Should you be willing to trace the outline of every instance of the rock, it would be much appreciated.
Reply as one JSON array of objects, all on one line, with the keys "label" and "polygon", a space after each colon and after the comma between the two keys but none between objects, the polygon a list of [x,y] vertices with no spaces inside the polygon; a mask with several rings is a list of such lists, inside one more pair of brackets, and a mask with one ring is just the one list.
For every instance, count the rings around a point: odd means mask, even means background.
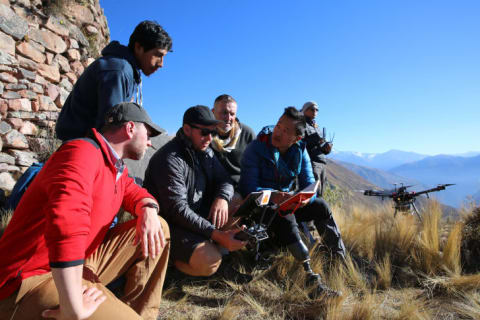
[{"label": "rock", "polygon": [[20,99],[21,97],[22,96],[18,93],[14,91],[6,91],[2,94],[2,98],[7,99]]},{"label": "rock", "polygon": [[3,93],[4,87],[3,83],[0,82],[0,95],[4,94]]},{"label": "rock", "polygon": [[40,108],[39,109],[39,104],[38,100],[34,100],[33,102],[32,100],[32,111],[34,112],[38,112]]},{"label": "rock", "polygon": [[84,24],[90,24],[94,22],[94,17],[92,13],[89,8],[80,4],[74,3],[73,3],[66,7],[66,13],[74,17],[76,22],[77,21],[79,22],[83,25]]},{"label": "rock", "polygon": [[10,67],[4,65],[0,65],[0,72],[8,72],[13,73],[14,71],[14,69]]},{"label": "rock", "polygon": [[87,32],[87,33],[91,35],[97,35],[99,33],[98,29],[94,26],[93,25],[89,25],[85,28]]},{"label": "rock", "polygon": [[69,48],[72,49],[78,49],[79,47],[78,42],[74,39],[70,38],[72,39],[69,39],[70,43]]},{"label": "rock", "polygon": [[0,73],[0,81],[4,82],[13,83],[17,83],[18,81],[18,79],[12,75],[8,73],[2,72],[4,73]]},{"label": "rock", "polygon": [[46,64],[51,65],[52,65],[53,60],[54,56],[52,53],[48,52],[46,54]]},{"label": "rock", "polygon": [[15,163],[16,165],[25,166],[30,166],[35,162],[37,162],[37,157],[35,153],[27,151],[23,151],[11,149],[7,152],[15,158]]},{"label": "rock", "polygon": [[46,29],[30,29],[28,33],[29,38],[39,43],[43,46],[48,50],[55,53],[60,53],[64,52],[67,48],[66,44],[61,37],[54,33]]},{"label": "rock", "polygon": [[31,0],[31,3],[33,7],[37,8],[41,8],[42,6],[42,0]]},{"label": "rock", "polygon": [[48,95],[51,99],[53,101],[56,99],[60,92],[60,88],[57,86],[53,84],[49,84],[48,86],[47,84],[47,93]]},{"label": "rock", "polygon": [[30,100],[26,99],[13,99],[9,101],[9,110],[14,111],[25,111],[29,112],[32,111]]},{"label": "rock", "polygon": [[62,108],[67,98],[68,98],[69,92],[64,89],[65,88],[60,88],[60,93],[57,98],[56,97],[55,103],[58,108]]},{"label": "rock", "polygon": [[80,29],[74,24],[70,23],[68,26],[69,31],[69,35],[70,37],[75,39],[79,42],[84,46],[88,46],[89,44],[88,40],[86,38]]},{"label": "rock", "polygon": [[7,192],[11,192],[12,191],[14,187],[16,182],[13,178],[10,173],[6,172],[2,172],[1,174],[0,172],[0,188],[5,191]]},{"label": "rock", "polygon": [[24,84],[18,83],[10,83],[6,85],[5,88],[7,90],[19,91],[20,90],[25,89],[28,87]]},{"label": "rock", "polygon": [[68,59],[62,55],[58,54],[54,57],[53,62],[54,64],[58,64],[60,67],[61,71],[65,72],[70,72],[71,70]]},{"label": "rock", "polygon": [[19,53],[39,63],[44,63],[46,59],[46,56],[28,42],[22,42],[16,46],[17,49]]},{"label": "rock", "polygon": [[73,73],[71,72],[69,72],[65,74],[70,81],[70,82],[75,83],[77,80],[77,76]]},{"label": "rock", "polygon": [[46,24],[45,23],[45,27],[52,31],[61,36],[67,37],[69,35],[69,31],[67,27],[65,25],[65,21],[54,16],[50,16]]},{"label": "rock", "polygon": [[79,51],[75,49],[71,49],[67,50],[67,56],[68,56],[70,61],[79,60],[81,59],[81,56]]},{"label": "rock", "polygon": [[72,62],[71,61],[70,67],[71,65],[72,70],[76,76],[76,77],[80,77],[84,70],[84,68],[81,62],[77,60]]},{"label": "rock", "polygon": [[12,130],[3,136],[4,147],[18,149],[28,149],[28,143],[24,135],[19,132],[16,130]]},{"label": "rock", "polygon": [[0,115],[6,115],[8,110],[8,104],[7,100],[1,99],[0,100]]},{"label": "rock", "polygon": [[22,127],[23,123],[23,120],[18,118],[8,118],[10,119],[6,119],[6,122],[11,125],[13,129],[18,130]]},{"label": "rock", "polygon": [[45,53],[46,52],[45,47],[41,44],[35,41],[31,40],[32,41],[29,41],[30,46],[31,45],[39,51],[43,53]]},{"label": "rock", "polygon": [[0,32],[0,50],[2,50],[11,55],[15,55],[15,41],[11,38],[13,37],[9,36],[2,32]]},{"label": "rock", "polygon": [[33,80],[34,81],[38,82],[37,79],[38,75],[37,75],[33,72],[22,68],[18,68],[18,76],[23,79]]},{"label": "rock", "polygon": [[38,72],[39,74],[47,79],[58,83],[60,80],[60,75],[58,66],[52,66],[44,64],[39,64]]},{"label": "rock", "polygon": [[0,163],[5,163],[10,165],[14,165],[15,163],[15,158],[5,153],[1,153],[0,151]]},{"label": "rock", "polygon": [[19,64],[19,66],[24,68],[28,70],[34,71],[38,68],[38,64],[34,61],[19,55],[17,56],[17,60]]},{"label": "rock", "polygon": [[0,172],[11,172],[20,171],[20,168],[16,166],[5,164],[7,163],[0,163]]},{"label": "rock", "polygon": [[[18,111],[9,111],[7,114],[7,118],[20,118],[24,120],[35,120],[33,119],[45,120],[46,118],[45,116],[41,118],[39,113],[28,112]],[[39,119],[42,118],[44,119]]]},{"label": "rock", "polygon": [[63,77],[59,84],[60,87],[65,89],[66,90],[70,92],[71,90],[72,92],[73,86],[67,78]]},{"label": "rock", "polygon": [[10,4],[9,0],[0,0],[0,4],[5,4],[3,5],[9,6]]},{"label": "rock", "polygon": [[16,4],[20,5],[27,8],[31,6],[31,4],[29,0],[16,0]]},{"label": "rock", "polygon": [[19,132],[25,135],[28,135],[33,136],[37,134],[39,130],[37,126],[31,122],[29,121],[24,121],[24,122]]},{"label": "rock", "polygon": [[88,59],[87,57],[87,61],[86,59],[83,64],[86,69],[90,64],[94,62],[96,60],[93,58],[89,57]]},{"label": "rock", "polygon": [[14,66],[18,65],[18,61],[11,55],[2,50],[0,50],[0,64],[11,66]]},{"label": "rock", "polygon": [[20,97],[30,100],[35,100],[37,98],[37,94],[35,92],[28,90],[21,90],[17,92],[22,96]]},{"label": "rock", "polygon": [[42,93],[44,93],[43,86],[35,83],[29,83],[28,86],[29,89],[36,93],[44,94]]},{"label": "rock", "polygon": [[12,128],[7,122],[3,121],[1,121],[0,124],[0,135],[2,135],[6,134],[12,130]]},{"label": "rock", "polygon": [[40,95],[38,96],[39,106],[39,110],[42,111],[56,111],[57,109],[56,105],[55,104],[51,98],[48,96]]},{"label": "rock", "polygon": [[[16,14],[27,21],[28,24],[29,20],[28,17],[29,15],[29,10],[28,10],[25,8],[17,6],[14,6],[13,9]],[[30,22],[29,25],[30,27]]]},{"label": "rock", "polygon": [[10,7],[0,3],[0,29],[5,33],[13,37],[18,40],[22,39],[28,31],[28,25],[27,21],[22,18],[15,13]]},{"label": "rock", "polygon": [[37,74],[35,80],[36,83],[44,86],[48,84],[48,82],[41,76]]}]

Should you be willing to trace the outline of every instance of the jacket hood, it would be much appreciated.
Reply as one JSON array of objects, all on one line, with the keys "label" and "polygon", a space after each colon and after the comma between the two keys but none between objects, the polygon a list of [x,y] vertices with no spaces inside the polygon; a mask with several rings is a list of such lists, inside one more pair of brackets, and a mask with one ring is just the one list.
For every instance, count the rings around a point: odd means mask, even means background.
[{"label": "jacket hood", "polygon": [[112,41],[103,49],[101,53],[103,57],[110,56],[121,58],[127,60],[131,65],[134,71],[135,82],[140,83],[141,76],[140,69],[137,63],[137,61],[133,53],[129,49],[128,47],[121,44],[117,41]]}]

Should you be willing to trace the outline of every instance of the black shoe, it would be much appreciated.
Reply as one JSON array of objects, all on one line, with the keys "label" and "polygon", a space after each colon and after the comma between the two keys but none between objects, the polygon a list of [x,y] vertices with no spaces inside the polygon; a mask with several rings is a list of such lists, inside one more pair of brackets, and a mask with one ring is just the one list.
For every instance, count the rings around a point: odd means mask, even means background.
[{"label": "black shoe", "polygon": [[307,288],[309,288],[309,296],[311,299],[315,299],[323,297],[330,298],[336,298],[342,296],[342,292],[334,290],[330,288],[324,283],[319,275],[314,273],[312,273],[307,275],[306,284]]}]

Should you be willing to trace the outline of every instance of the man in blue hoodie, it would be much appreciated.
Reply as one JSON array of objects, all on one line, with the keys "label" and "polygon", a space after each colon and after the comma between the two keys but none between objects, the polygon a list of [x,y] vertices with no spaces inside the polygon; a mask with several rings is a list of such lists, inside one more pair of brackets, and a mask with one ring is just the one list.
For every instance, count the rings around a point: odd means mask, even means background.
[{"label": "man in blue hoodie", "polygon": [[84,136],[92,128],[100,128],[103,124],[106,111],[115,105],[122,102],[135,102],[142,106],[141,77],[141,71],[147,76],[153,74],[157,69],[162,67],[164,58],[167,52],[171,52],[172,41],[169,35],[158,23],[151,21],[144,21],[139,23],[130,37],[128,47],[122,45],[117,41],[113,41],[102,50],[102,56],[89,65],[77,81],[63,106],[56,124],[57,137],[63,141]]},{"label": "man in blue hoodie", "polygon": [[[299,189],[302,189],[315,182],[310,159],[303,139],[306,125],[304,116],[295,107],[287,107],[275,126],[264,127],[255,140],[248,145],[243,155],[241,163],[241,175],[239,185],[243,198],[252,192],[263,190],[272,190],[272,201],[278,204],[291,196],[294,181],[298,180]],[[341,259],[345,257],[345,248],[338,228],[328,205],[322,198],[314,196],[298,204],[299,208],[292,214],[275,217],[271,226],[280,245],[286,246],[296,260],[302,263],[307,275],[307,285],[313,287],[311,293],[315,297],[321,295],[336,296],[342,294],[329,288],[324,284],[319,275],[313,272],[310,266],[310,258],[308,250],[300,236],[297,222],[313,221],[323,239],[324,243],[333,254]]]}]

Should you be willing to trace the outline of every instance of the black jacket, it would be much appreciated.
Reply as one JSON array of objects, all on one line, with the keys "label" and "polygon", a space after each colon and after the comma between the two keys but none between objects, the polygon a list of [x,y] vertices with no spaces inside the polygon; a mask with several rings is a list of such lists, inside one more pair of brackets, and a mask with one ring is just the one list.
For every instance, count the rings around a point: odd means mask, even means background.
[{"label": "black jacket", "polygon": [[323,134],[320,130],[319,126],[313,121],[307,119],[306,124],[305,136],[303,139],[306,144],[308,152],[312,162],[318,162],[326,164],[326,160],[325,155],[329,153],[325,148],[327,143],[324,138]]},{"label": "black jacket", "polygon": [[209,238],[215,227],[211,222],[207,220],[211,204],[215,198],[220,197],[230,201],[233,195],[233,186],[227,173],[210,148],[203,152],[195,151],[181,128],[175,137],[154,154],[150,161],[145,174],[144,186],[158,201],[161,209],[160,213],[173,227],[178,226],[196,233],[200,233]]},{"label": "black jacket", "polygon": [[236,145],[235,149],[230,152],[220,152],[212,149],[217,157],[224,167],[236,185],[237,185],[240,179],[241,167],[241,160],[244,152],[248,144],[254,140],[256,136],[252,129],[248,126],[244,124],[239,122],[240,127],[242,130]]}]

